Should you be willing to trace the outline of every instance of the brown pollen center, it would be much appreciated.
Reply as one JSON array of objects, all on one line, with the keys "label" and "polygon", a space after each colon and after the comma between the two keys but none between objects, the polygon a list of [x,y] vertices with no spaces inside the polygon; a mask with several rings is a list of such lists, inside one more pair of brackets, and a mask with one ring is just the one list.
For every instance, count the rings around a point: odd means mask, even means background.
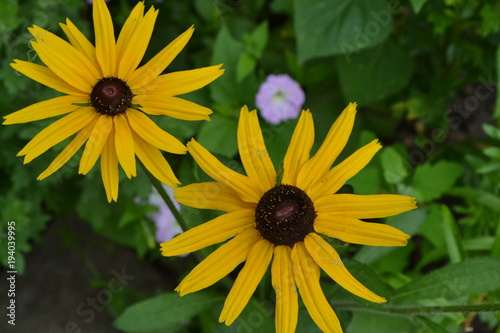
[{"label": "brown pollen center", "polygon": [[256,229],[261,233],[262,237],[276,245],[288,245],[291,249],[296,242],[303,241],[306,235],[313,231],[313,226],[316,215],[313,203],[304,191],[292,185],[280,185],[272,188],[264,194],[257,205],[255,213],[256,225]]},{"label": "brown pollen center", "polygon": [[92,89],[90,97],[90,103],[95,109],[99,113],[112,116],[125,112],[132,104],[133,93],[128,85],[121,79],[114,77],[106,77],[99,80]]}]

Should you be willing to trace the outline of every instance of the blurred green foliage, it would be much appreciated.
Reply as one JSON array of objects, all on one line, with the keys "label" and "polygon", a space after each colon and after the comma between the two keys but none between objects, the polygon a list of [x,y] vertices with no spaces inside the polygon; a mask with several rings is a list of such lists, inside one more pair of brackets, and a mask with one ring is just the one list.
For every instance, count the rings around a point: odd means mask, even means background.
[{"label": "blurred green foliage", "polygon": [[[211,122],[185,122],[158,117],[155,122],[185,143],[193,136],[231,168],[243,171],[237,154],[236,133],[239,110],[244,105],[254,108],[257,89],[269,74],[287,73],[300,83],[306,94],[305,107],[313,111],[317,146],[348,101],[359,103],[355,130],[341,158],[374,138],[379,138],[385,147],[350,183],[357,194],[396,193],[416,196],[420,209],[384,220],[413,236],[406,248],[389,248],[334,244],[354,276],[390,301],[385,305],[371,304],[344,291],[327,278],[321,284],[348,332],[459,332],[471,322],[462,312],[434,314],[402,311],[406,305],[425,308],[500,302],[500,128],[500,103],[496,103],[496,85],[500,77],[500,1],[428,0],[354,0],[256,0],[200,0],[192,1],[145,1],[161,10],[145,61],[194,23],[195,35],[167,71],[183,70],[224,63],[225,74],[206,88],[189,94],[185,97],[215,110]],[[23,257],[35,243],[43,242],[43,232],[51,219],[62,214],[75,214],[113,242],[135,249],[139,257],[159,257],[154,236],[154,224],[145,216],[156,207],[136,205],[137,197],[145,201],[152,189],[144,173],[129,181],[121,174],[119,203],[107,204],[98,169],[85,176],[77,175],[78,155],[49,179],[38,182],[36,178],[64,146],[63,142],[26,166],[15,154],[51,120],[2,127],[0,165],[1,247],[5,247],[6,222],[16,221],[16,264],[23,273]],[[91,7],[82,0],[0,0],[3,13],[0,23],[0,86],[4,93],[0,105],[2,116],[39,101],[54,97],[57,93],[19,74],[8,65],[14,59],[40,61],[28,44],[31,38],[26,29],[35,23],[62,36],[58,23],[69,17],[92,41]],[[272,291],[269,281],[263,282],[250,304],[234,325],[228,328],[216,322],[226,292],[221,285],[184,301],[204,304],[187,311],[166,312],[160,305],[173,296],[169,293],[129,307],[116,322],[116,327],[128,332],[164,329],[179,332],[238,331],[272,327],[269,314]],[[277,168],[283,157],[296,121],[292,120],[275,126],[261,122],[270,155]],[[189,156],[168,156],[168,160],[184,185],[208,179]],[[108,5],[118,28],[123,23],[136,1],[112,0]],[[206,221],[218,213],[182,208],[190,227]],[[498,332],[499,313],[483,312],[473,315],[492,332]],[[312,321],[301,307],[298,332],[316,332]],[[263,326],[253,327],[249,317],[256,313],[261,314]],[[158,321],[136,321],[145,315]],[[3,266],[8,261],[4,251],[0,251]]]}]

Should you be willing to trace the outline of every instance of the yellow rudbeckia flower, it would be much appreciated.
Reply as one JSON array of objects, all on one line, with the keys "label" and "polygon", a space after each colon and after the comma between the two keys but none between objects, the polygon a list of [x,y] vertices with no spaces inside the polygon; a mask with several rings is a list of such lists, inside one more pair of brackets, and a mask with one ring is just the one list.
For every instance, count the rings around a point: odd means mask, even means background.
[{"label": "yellow rudbeckia flower", "polygon": [[187,149],[180,141],[156,125],[147,115],[162,115],[185,120],[209,120],[210,109],[174,96],[200,89],[223,74],[221,65],[160,75],[188,42],[194,30],[190,28],[163,49],[147,63],[138,67],[149,43],[158,12],[152,7],[144,14],[144,2],[139,2],[132,10],[116,41],[111,15],[103,0],[95,0],[93,6],[93,17],[95,29],[95,47],[69,19],[60,25],[68,39],[69,43],[50,32],[37,26],[28,29],[34,37],[31,45],[45,66],[16,59],[12,65],[14,69],[34,80],[66,95],[34,104],[4,117],[4,124],[24,123],[64,115],[39,133],[17,154],[24,157],[24,163],[28,163],[55,145],[75,134],[72,140],[37,179],[42,180],[59,169],[86,143],[80,162],[78,173],[86,174],[91,170],[100,156],[102,177],[108,201],[117,200],[119,179],[118,164],[120,164],[128,178],[136,176],[136,155],[153,175],[164,183],[175,187],[179,182],[160,150],[176,154],[185,154]]},{"label": "yellow rudbeckia flower", "polygon": [[171,256],[192,252],[213,244],[227,241],[199,264],[185,277],[176,289],[181,296],[210,286],[232,271],[238,264],[245,262],[226,300],[219,320],[229,326],[237,318],[249,300],[271,262],[272,284],[276,294],[276,332],[295,332],[298,318],[298,295],[299,293],[311,317],[323,332],[343,332],[340,323],[322,291],[319,281],[321,269],[345,289],[358,296],[377,303],[387,301],[370,291],[353,277],[344,266],[337,252],[318,233],[352,243],[377,246],[405,246],[409,236],[396,228],[384,224],[363,222],[362,218],[380,218],[394,215],[416,208],[415,199],[407,196],[386,194],[376,195],[335,194],[346,181],[366,166],[381,146],[376,139],[359,149],[342,162],[331,168],[349,138],[355,118],[356,104],[351,103],[334,123],[318,151],[310,158],[310,152],[314,139],[313,115],[308,111],[302,111],[283,162],[282,180],[277,174],[265,147],[256,111],[249,112],[245,106],[241,111],[238,132],[238,142],[241,159],[247,175],[242,175],[226,167],[194,140],[188,143],[189,152],[200,166],[215,182],[197,183],[175,189],[175,199],[187,206],[225,211],[227,213],[194,228],[161,245],[162,255]]}]

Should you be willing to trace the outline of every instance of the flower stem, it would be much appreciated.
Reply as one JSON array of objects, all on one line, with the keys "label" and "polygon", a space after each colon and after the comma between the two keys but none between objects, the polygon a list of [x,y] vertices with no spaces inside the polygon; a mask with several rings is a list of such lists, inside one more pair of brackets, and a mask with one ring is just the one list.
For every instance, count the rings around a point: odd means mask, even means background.
[{"label": "flower stem", "polygon": [[163,187],[161,182],[151,174],[147,168],[139,160],[139,163],[145,173],[148,177],[152,184],[158,192],[174,216],[177,222],[183,231],[184,232],[189,229],[184,219],[180,213],[176,208],[171,199]]},{"label": "flower stem", "polygon": [[[176,208],[168,195],[163,187],[161,182],[151,174],[147,168],[143,165],[141,161],[139,161],[140,166],[148,177],[152,184],[158,192],[173,214],[176,220],[180,226],[184,233],[189,229],[184,219],[180,213]],[[232,280],[228,277],[230,276],[226,276],[219,281],[225,286],[227,290],[230,290],[232,285]],[[197,262],[201,262],[203,258],[198,255],[193,253],[194,257]]]}]

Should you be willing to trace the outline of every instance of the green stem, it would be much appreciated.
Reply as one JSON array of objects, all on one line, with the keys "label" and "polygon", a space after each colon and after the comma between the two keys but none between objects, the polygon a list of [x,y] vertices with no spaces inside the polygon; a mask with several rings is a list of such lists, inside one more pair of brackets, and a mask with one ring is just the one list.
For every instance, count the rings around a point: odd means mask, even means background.
[{"label": "green stem", "polygon": [[386,312],[398,314],[418,315],[421,314],[446,313],[455,313],[478,312],[496,312],[500,311],[500,303],[486,304],[456,305],[442,306],[426,306],[422,305],[418,306],[407,306],[387,305],[383,308],[379,309],[362,307],[362,306],[352,303],[339,303],[337,304],[333,303],[334,308],[337,309],[368,311],[381,312]]},{"label": "green stem", "polygon": [[174,216],[177,222],[185,233],[189,229],[185,221],[180,213],[176,208],[171,199],[163,187],[161,182],[151,174],[147,168],[140,162],[138,162],[148,177],[152,184],[158,192]]},{"label": "green stem", "polygon": [[[140,161],[138,162],[148,177],[152,184],[158,192],[171,211],[181,228],[185,232],[189,229],[184,219],[180,213],[176,208],[168,195],[162,185],[160,181],[154,177]],[[232,285],[232,281],[227,275],[219,281],[230,291]],[[196,258],[197,262],[201,262],[202,260],[199,255],[193,254]]]}]

